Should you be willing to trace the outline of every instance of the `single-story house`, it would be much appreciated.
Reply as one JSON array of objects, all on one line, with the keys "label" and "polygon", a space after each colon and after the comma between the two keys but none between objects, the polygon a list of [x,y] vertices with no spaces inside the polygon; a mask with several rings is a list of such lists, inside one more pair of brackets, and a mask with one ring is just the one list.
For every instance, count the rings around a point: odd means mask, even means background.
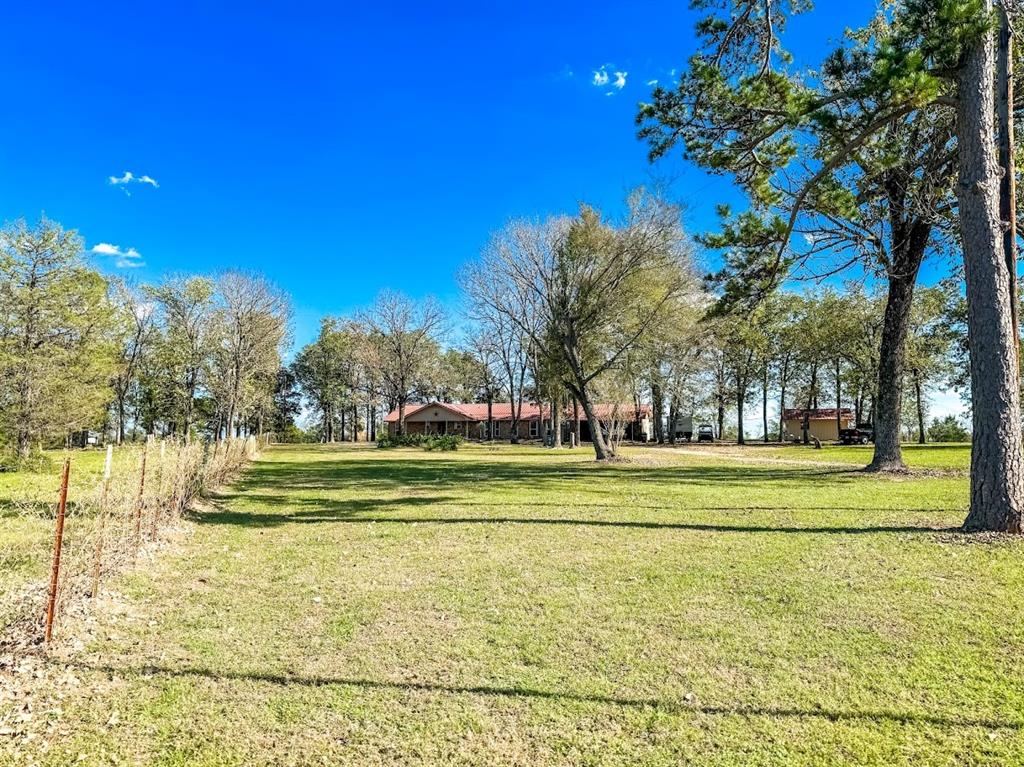
[{"label": "single-story house", "polygon": [[[486,403],[461,403],[431,402],[407,405],[405,413],[406,432],[410,434],[455,434],[468,439],[483,440],[488,438],[488,407]],[[652,433],[652,408],[647,405],[617,405],[601,403],[593,405],[596,415],[606,430],[614,422],[626,440],[650,441]],[[543,439],[551,426],[551,410],[549,406],[540,407],[535,403],[523,402],[517,427],[520,440]],[[491,407],[492,439],[511,439],[513,404],[508,402],[494,402]],[[567,408],[561,416],[563,440],[567,442],[573,429],[573,408]],[[398,432],[399,414],[396,408],[384,418],[390,436]],[[581,441],[590,441],[590,429],[585,412],[579,407]]]},{"label": "single-story house", "polygon": [[833,408],[821,408],[817,409],[785,409],[783,413],[783,437],[787,440],[802,439],[805,420],[808,428],[809,437],[818,439],[823,442],[838,441],[839,437],[838,428],[849,428],[855,425],[855,415],[853,409],[843,408],[839,411],[839,417],[837,423],[837,410]]}]

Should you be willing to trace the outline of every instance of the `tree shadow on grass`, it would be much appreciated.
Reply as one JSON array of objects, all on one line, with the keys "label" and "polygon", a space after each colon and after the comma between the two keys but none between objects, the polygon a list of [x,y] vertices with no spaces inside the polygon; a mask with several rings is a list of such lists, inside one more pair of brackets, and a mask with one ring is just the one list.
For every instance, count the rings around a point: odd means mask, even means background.
[{"label": "tree shadow on grass", "polygon": [[77,664],[82,668],[112,676],[160,676],[206,678],[215,682],[241,681],[263,683],[287,687],[314,687],[345,686],[371,690],[420,692],[460,695],[537,699],[605,705],[627,708],[646,708],[681,714],[691,713],[713,716],[728,716],[823,719],[832,722],[859,721],[931,726],[1023,730],[1024,722],[989,719],[974,719],[925,713],[891,711],[882,709],[864,711],[751,706],[747,705],[727,706],[702,705],[654,698],[631,697],[544,690],[522,687],[486,685],[451,685],[436,683],[378,680],[359,678],[261,673],[257,672],[219,671],[207,668],[191,667],[146,666],[122,668],[106,665]]},{"label": "tree shadow on grass", "polygon": [[540,490],[558,486],[568,481],[587,480],[573,491],[580,493],[604,492],[595,483],[606,482],[648,483],[730,487],[770,482],[788,484],[806,485],[827,477],[835,483],[856,482],[865,475],[856,468],[743,465],[650,467],[631,464],[598,464],[591,462],[466,461],[440,458],[346,460],[342,457],[335,461],[263,462],[255,464],[233,487],[242,492],[274,485],[296,489],[364,489],[368,487],[400,488],[421,487],[463,487],[472,483],[494,483],[507,490],[527,489]]},{"label": "tree shadow on grass", "polygon": [[[409,497],[390,500],[369,500],[327,501],[321,499],[297,500],[286,497],[245,495],[247,499],[258,504],[278,505],[291,510],[274,513],[238,511],[218,505],[212,510],[192,512],[191,518],[199,524],[238,525],[245,527],[273,527],[288,524],[335,524],[462,525],[510,525],[573,526],[631,530],[655,530],[738,533],[859,534],[911,533],[936,533],[953,532],[959,528],[906,525],[875,525],[871,526],[825,525],[816,526],[685,522],[668,522],[652,520],[606,519],[569,517],[491,516],[394,516],[394,511],[450,503],[452,499],[445,497]],[[792,512],[790,508],[703,507],[686,509],[685,512]],[[835,508],[805,508],[798,510],[834,512]],[[900,510],[939,513],[942,509]],[[304,510],[293,509],[304,504],[312,507]],[[495,503],[496,508],[508,508]],[[471,503],[455,505],[475,506]]]}]

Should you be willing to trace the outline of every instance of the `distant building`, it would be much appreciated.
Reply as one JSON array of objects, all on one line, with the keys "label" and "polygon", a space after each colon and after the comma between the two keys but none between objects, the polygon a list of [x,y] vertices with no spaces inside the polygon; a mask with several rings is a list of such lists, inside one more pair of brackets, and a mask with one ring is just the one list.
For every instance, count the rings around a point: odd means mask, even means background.
[{"label": "distant building", "polygon": [[783,438],[788,441],[803,438],[803,432],[805,421],[807,425],[809,437],[825,442],[839,441],[839,428],[849,428],[855,425],[855,415],[852,409],[844,408],[839,411],[839,417],[837,423],[837,410],[833,408],[821,408],[817,409],[785,409],[783,415]]},{"label": "distant building", "polygon": [[[454,403],[433,402],[424,404],[409,404],[405,411],[406,432],[410,434],[456,434],[467,439],[482,440],[487,439],[488,407],[486,403]],[[652,411],[650,406],[602,404],[593,405],[596,415],[606,430],[613,424],[626,440],[650,441],[652,433]],[[537,404],[523,402],[517,432],[520,440],[543,439],[551,421],[550,407],[541,408]],[[508,402],[494,402],[492,406],[492,439],[511,439],[513,405]],[[561,416],[563,441],[567,442],[573,430],[573,411],[568,407]],[[590,441],[590,425],[581,406],[579,412],[582,442]],[[397,434],[399,415],[395,409],[385,417],[389,435]]]},{"label": "distant building", "polygon": [[71,433],[70,438],[70,443],[72,447],[81,447],[79,448],[101,446],[103,443],[103,438],[101,432],[90,430],[80,430]]}]

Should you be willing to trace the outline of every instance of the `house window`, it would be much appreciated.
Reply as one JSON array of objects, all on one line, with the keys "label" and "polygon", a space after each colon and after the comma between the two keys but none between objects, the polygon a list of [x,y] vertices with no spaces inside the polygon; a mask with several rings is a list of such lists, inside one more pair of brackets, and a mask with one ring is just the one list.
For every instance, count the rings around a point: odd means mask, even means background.
[{"label": "house window", "polygon": [[530,421],[529,434],[531,438],[537,438],[539,435],[539,427],[540,423],[538,419]]}]

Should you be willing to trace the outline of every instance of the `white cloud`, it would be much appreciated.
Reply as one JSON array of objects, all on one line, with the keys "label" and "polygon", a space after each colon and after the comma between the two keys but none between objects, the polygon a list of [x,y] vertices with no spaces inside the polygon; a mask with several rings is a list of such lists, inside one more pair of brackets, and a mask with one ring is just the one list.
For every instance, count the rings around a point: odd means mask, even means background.
[{"label": "white cloud", "polygon": [[114,259],[114,263],[117,268],[137,268],[145,265],[141,254],[133,247],[123,249],[119,246],[108,243],[99,243],[90,249],[91,254],[110,257]]},{"label": "white cloud", "polygon": [[599,87],[602,87],[608,84],[610,78],[604,67],[599,70],[594,71],[593,75],[592,84]]},{"label": "white cloud", "polygon": [[615,77],[613,84],[616,88],[620,90],[625,87],[627,78],[628,72],[621,72],[617,71],[614,73]]},{"label": "white cloud", "polygon": [[125,171],[122,176],[108,176],[108,184],[121,188],[129,197],[131,195],[127,187],[132,184],[140,184],[149,185],[155,188],[159,188],[158,182],[152,177],[146,174],[138,176],[129,171]]},{"label": "white cloud", "polygon": [[658,85],[659,80],[655,79],[651,79],[646,82],[647,87],[648,86],[653,86],[651,87]]}]

